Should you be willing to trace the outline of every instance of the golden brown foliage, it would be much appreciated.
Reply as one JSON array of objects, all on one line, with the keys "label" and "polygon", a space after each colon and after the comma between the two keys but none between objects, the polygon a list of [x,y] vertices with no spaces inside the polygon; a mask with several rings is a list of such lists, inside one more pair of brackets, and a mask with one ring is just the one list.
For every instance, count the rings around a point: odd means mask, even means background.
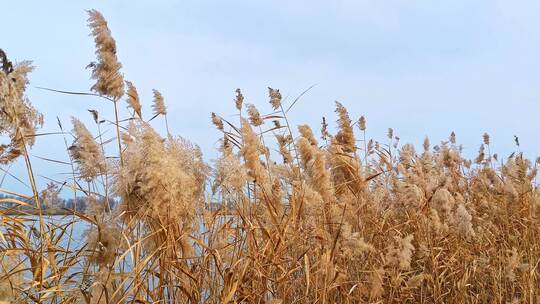
[{"label": "golden brown foliage", "polygon": [[[338,134],[332,135],[324,118],[320,144],[308,125],[298,126],[298,133],[291,128],[285,111],[263,116],[252,104],[243,109],[244,97],[238,88],[234,106],[241,113],[238,126],[213,113],[211,120],[223,137],[219,158],[211,169],[203,160],[200,149],[181,137],[161,136],[140,113],[141,106],[133,86],[128,83],[128,102],[140,119],[115,120],[118,133],[119,154],[105,157],[107,142],[97,141],[80,121],[73,118],[75,141],[70,151],[74,164],[72,177],[62,182],[77,195],[85,195],[92,206],[85,215],[74,210],[64,224],[40,222],[39,229],[24,219],[7,215],[7,208],[0,209],[0,302],[41,303],[446,303],[540,303],[540,189],[535,181],[539,162],[530,162],[518,151],[497,164],[489,151],[490,138],[484,134],[480,153],[474,162],[464,157],[453,132],[448,140],[432,148],[426,137],[421,154],[410,144],[401,145],[393,129],[388,130],[387,144],[366,138],[365,117],[358,121],[362,141],[357,141],[348,111],[342,103],[336,103]],[[1,119],[2,132],[10,137],[12,147],[17,147],[18,133],[34,134],[38,115],[24,97],[28,65],[15,66],[13,73],[0,72],[0,106],[13,117]],[[98,83],[91,89],[116,100],[122,95],[122,84],[113,41],[103,16],[92,10],[90,22],[101,62],[92,72]],[[81,220],[89,226],[80,246],[72,244],[72,227]],[[272,110],[282,109],[284,103],[278,90],[268,89]],[[161,94],[154,90],[154,115],[166,115],[166,109]],[[20,194],[9,203],[27,205],[28,196]],[[114,209],[106,207],[113,197],[120,201]],[[9,77],[18,77],[21,83],[13,84]],[[17,152],[29,158],[24,149]]]}]

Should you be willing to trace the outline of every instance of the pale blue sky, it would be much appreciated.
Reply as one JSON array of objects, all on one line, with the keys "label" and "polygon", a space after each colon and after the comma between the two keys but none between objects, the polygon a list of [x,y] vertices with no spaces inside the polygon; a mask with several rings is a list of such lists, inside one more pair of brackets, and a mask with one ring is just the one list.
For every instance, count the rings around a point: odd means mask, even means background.
[{"label": "pale blue sky", "polygon": [[[475,156],[485,131],[491,135],[494,150],[505,156],[514,150],[513,135],[519,135],[523,151],[533,158],[540,154],[538,115],[540,111],[540,5],[537,1],[484,0],[422,1],[407,0],[275,1],[21,1],[3,3],[0,31],[0,44],[14,60],[33,60],[37,68],[31,77],[32,85],[86,92],[92,84],[85,66],[95,59],[93,41],[86,26],[86,9],[95,8],[105,15],[118,45],[118,54],[126,79],[134,82],[144,102],[146,115],[150,115],[151,89],[156,88],[162,91],[169,109],[169,122],[174,133],[187,137],[202,147],[207,159],[215,158],[219,134],[210,125],[209,117],[211,110],[234,120],[234,89],[242,88],[247,101],[256,104],[262,112],[269,112],[266,86],[278,87],[284,96],[294,97],[312,84],[318,84],[290,111],[293,124],[309,123],[318,130],[322,115],[335,122],[334,101],[339,100],[348,108],[353,119],[366,114],[369,135],[382,140],[389,126],[394,128],[404,143],[420,144],[427,134],[434,143],[447,138],[454,130],[467,155]],[[91,118],[85,109],[94,108],[110,116],[109,105],[95,98],[60,95],[31,88],[28,93],[36,107],[46,115],[45,131],[57,131],[55,115],[69,128],[69,115],[81,116],[91,127]],[[40,138],[32,153],[38,156],[67,159],[61,137]],[[61,180],[67,169],[34,159],[37,173]],[[16,181],[8,178],[2,187],[19,187]],[[19,177],[22,173],[20,163],[11,168]],[[123,103],[123,116],[128,115]]]}]

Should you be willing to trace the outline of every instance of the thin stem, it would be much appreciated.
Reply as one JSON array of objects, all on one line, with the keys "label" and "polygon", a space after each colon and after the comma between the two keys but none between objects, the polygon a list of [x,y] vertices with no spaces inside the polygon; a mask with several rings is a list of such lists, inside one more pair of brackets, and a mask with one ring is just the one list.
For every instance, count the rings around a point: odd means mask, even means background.
[{"label": "thin stem", "polygon": [[[43,246],[47,238],[47,234],[45,228],[41,206],[39,199],[39,196],[36,184],[32,166],[29,156],[25,138],[23,133],[21,134],[22,138],[22,145],[24,152],[24,156],[27,169],[28,175],[33,193],[33,197],[35,201],[37,210],[38,210],[40,229],[40,255],[43,259],[44,255],[44,250]],[[43,268],[40,264],[40,282],[39,286],[40,290],[43,288],[44,278]],[[39,293],[38,299],[41,300],[42,293]]]},{"label": "thin stem", "polygon": [[[291,128],[285,111],[284,110],[282,105],[280,103],[280,109],[286,122],[287,128],[292,139],[294,140],[294,136],[293,136]],[[293,143],[292,145],[295,152],[295,159],[296,157],[298,167],[300,168],[300,164],[299,155],[295,144]]]},{"label": "thin stem", "polygon": [[115,115],[115,122],[117,134],[117,140],[119,152],[120,162],[123,167],[123,162],[122,151],[120,134],[119,119],[118,111],[117,100],[113,101],[114,105]]},{"label": "thin stem", "polygon": [[[269,179],[271,180],[272,179],[270,167],[270,160],[268,155],[265,150],[265,152],[264,154],[266,161],[266,163],[268,170],[267,169]],[[263,127],[259,126],[260,136],[261,141],[263,146],[266,147],[267,147],[264,140],[264,137],[263,133],[262,128]]]},{"label": "thin stem", "polygon": [[170,135],[168,123],[167,116],[167,114],[164,114],[165,121],[167,134],[168,136]]},{"label": "thin stem", "polygon": [[364,129],[363,131],[363,135],[364,151],[364,164],[366,167],[367,169],[367,155],[368,155],[366,139],[366,133]]},{"label": "thin stem", "polygon": [[[74,201],[73,210],[76,211],[77,209],[77,188],[75,187],[76,183],[76,179],[74,161],[70,153],[68,153],[68,156],[70,160],[70,164],[72,172],[72,178],[74,187],[72,187],[73,191],[73,196]],[[72,216],[68,241],[66,248],[66,250],[64,256],[64,260],[67,260],[69,250],[71,246],[72,239],[74,228],[75,213],[73,213]],[[63,138],[65,145],[67,151],[69,147],[62,125],[59,119],[58,118],[58,123],[63,136]]]},{"label": "thin stem", "polygon": [[[106,169],[101,176],[102,180],[104,184],[105,198],[105,203],[103,204],[106,204],[107,210],[109,213],[111,210],[109,199],[108,173]],[[105,156],[105,152],[100,125],[99,121],[97,125],[98,127],[98,131],[100,144],[102,152]],[[104,174],[104,179],[103,177]]]}]

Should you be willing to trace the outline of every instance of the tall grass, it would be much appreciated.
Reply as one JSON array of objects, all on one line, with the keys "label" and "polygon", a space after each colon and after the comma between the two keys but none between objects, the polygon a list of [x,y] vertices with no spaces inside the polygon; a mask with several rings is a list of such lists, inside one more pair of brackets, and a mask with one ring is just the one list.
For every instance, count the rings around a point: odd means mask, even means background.
[{"label": "tall grass", "polygon": [[[535,181],[539,161],[529,161],[518,151],[503,159],[491,153],[489,137],[486,133],[477,159],[465,159],[453,133],[448,140],[433,147],[427,138],[419,152],[412,145],[401,145],[392,128],[383,142],[368,139],[365,117],[353,122],[345,106],[336,102],[337,134],[331,134],[324,119],[319,137],[308,125],[293,126],[286,114],[291,105],[284,105],[280,91],[269,87],[270,115],[263,115],[253,104],[246,105],[241,90],[236,90],[235,106],[241,115],[235,123],[212,112],[211,121],[222,135],[220,157],[211,164],[206,164],[198,147],[181,137],[159,134],[151,124],[167,123],[164,97],[154,89],[153,116],[144,114],[135,85],[123,78],[114,40],[103,16],[98,11],[89,11],[89,23],[96,45],[97,62],[90,64],[95,83],[90,92],[62,92],[97,96],[110,102],[116,116],[106,120],[93,111],[98,133],[94,134],[76,117],[70,133],[61,126],[73,176],[59,183],[88,198],[92,205],[85,214],[73,209],[64,224],[49,223],[40,212],[37,228],[21,217],[7,215],[5,208],[0,210],[0,303],[405,303],[540,303],[540,191]],[[5,200],[22,205],[32,196],[37,210],[51,195],[40,194],[35,183],[28,149],[34,143],[42,118],[24,95],[31,67],[28,62],[12,64],[3,51],[0,75],[0,131],[10,142],[0,147],[0,161],[3,166],[23,157],[33,194],[19,194],[4,189],[0,191],[19,197]],[[81,246],[73,245],[73,224],[82,220],[89,224]],[[117,135],[113,140],[103,140],[102,133],[109,120]],[[133,112],[131,117],[119,117],[118,108],[125,100]],[[114,155],[107,155],[107,144],[118,147]],[[121,202],[113,208],[109,198],[118,198]]]}]

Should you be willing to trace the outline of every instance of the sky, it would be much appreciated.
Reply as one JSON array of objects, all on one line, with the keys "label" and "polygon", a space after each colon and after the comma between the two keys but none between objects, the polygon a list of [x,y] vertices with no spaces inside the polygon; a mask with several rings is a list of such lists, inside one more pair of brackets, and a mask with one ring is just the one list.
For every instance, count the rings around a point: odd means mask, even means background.
[{"label": "sky", "polygon": [[[227,119],[237,121],[234,97],[236,88],[241,88],[247,102],[255,104],[262,113],[270,113],[267,86],[278,88],[288,103],[310,86],[315,85],[288,113],[292,125],[308,124],[318,131],[323,115],[335,125],[334,101],[339,101],[347,107],[353,120],[366,115],[368,136],[383,141],[388,128],[393,128],[403,144],[412,143],[419,146],[427,135],[433,144],[445,140],[453,130],[468,156],[475,157],[485,131],[491,135],[491,150],[505,156],[515,151],[514,134],[519,137],[522,151],[532,160],[540,155],[538,114],[540,110],[540,3],[536,1],[484,0],[423,1],[403,0],[216,1],[132,1],[19,1],[3,2],[0,24],[0,45],[13,61],[32,60],[35,66],[27,93],[34,106],[45,115],[45,124],[41,132],[57,132],[57,116],[66,129],[71,129],[70,116],[76,116],[95,129],[87,109],[97,109],[103,116],[112,117],[111,105],[99,98],[58,94],[41,90],[35,87],[87,92],[93,83],[86,66],[95,59],[93,40],[86,25],[87,9],[97,9],[105,16],[116,42],[124,78],[135,83],[143,103],[143,116],[151,116],[152,89],[160,89],[168,106],[170,131],[187,138],[200,146],[207,160],[216,159],[220,135],[210,124],[210,113],[215,112]],[[64,160],[68,158],[62,136],[40,136],[31,153],[40,188],[50,178],[57,180],[65,179],[70,167],[45,161],[38,157]],[[26,193],[24,164],[20,161],[9,168],[9,172],[21,180],[6,175],[1,186]],[[121,117],[129,117],[125,101],[121,101]],[[154,124],[164,134],[164,122],[155,119]]]}]

